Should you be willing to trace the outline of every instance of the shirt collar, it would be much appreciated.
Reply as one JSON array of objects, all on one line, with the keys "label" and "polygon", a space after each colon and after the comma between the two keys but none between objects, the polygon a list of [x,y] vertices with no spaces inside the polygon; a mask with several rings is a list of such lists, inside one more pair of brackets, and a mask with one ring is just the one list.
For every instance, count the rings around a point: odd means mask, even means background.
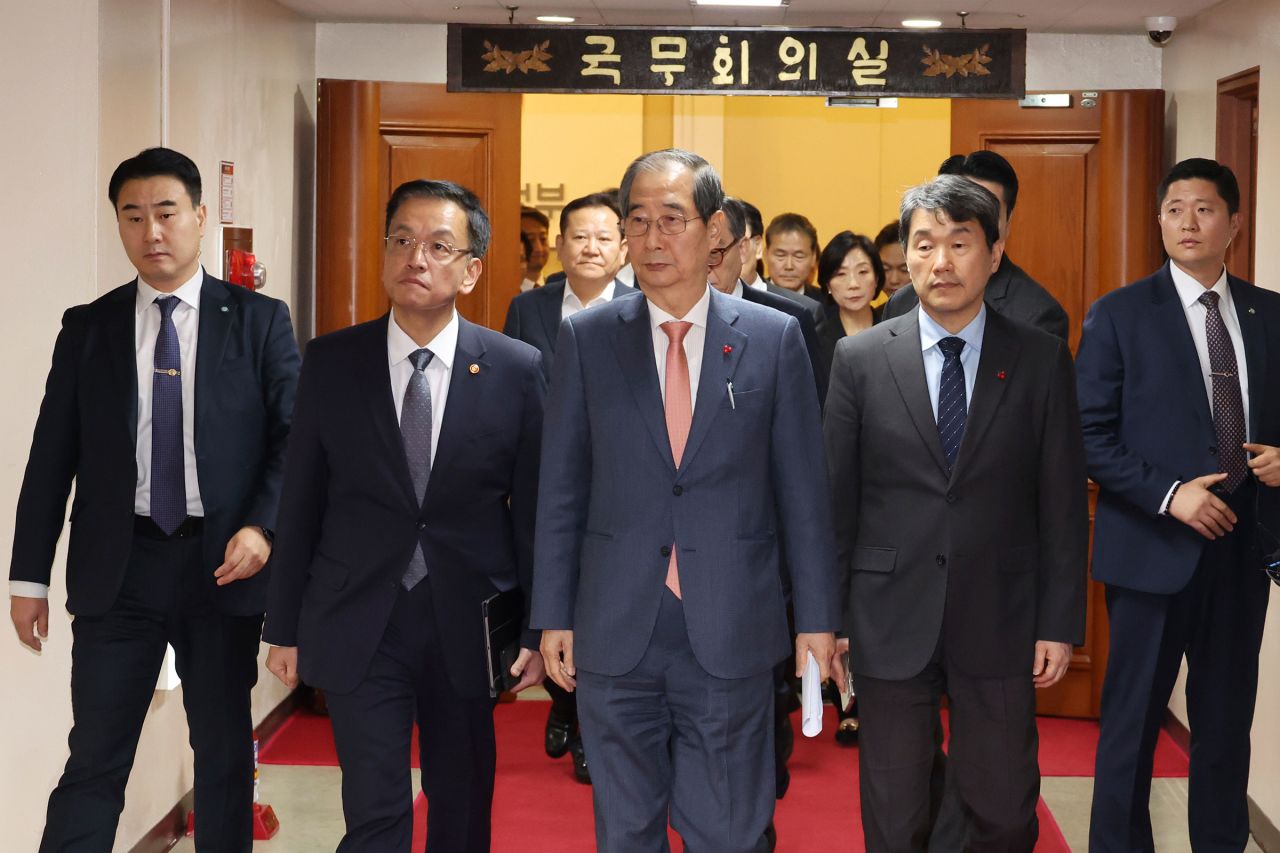
[{"label": "shirt collar", "polygon": [[964,340],[966,346],[980,353],[987,315],[986,303],[983,303],[974,319],[957,333],[953,335],[940,325],[921,308],[918,312],[922,353],[936,346],[941,339],[954,336]]},{"label": "shirt collar", "polygon": [[137,314],[141,314],[153,304],[157,298],[174,296],[192,308],[198,311],[201,290],[204,277],[204,269],[199,265],[194,275],[174,291],[169,293],[157,290],[149,284],[139,275],[137,279],[137,292],[135,308]]},{"label": "shirt collar", "polygon": [[[451,370],[455,357],[460,325],[457,312],[454,310],[447,325],[424,347],[432,353],[434,361],[439,361],[446,370]],[[389,365],[393,366],[407,359],[412,353],[421,348],[399,325],[395,318],[395,311],[393,307],[388,323],[387,341]]]},{"label": "shirt collar", "polygon": [[736,282],[733,290],[731,296],[739,298],[743,297],[745,285],[740,277]]},{"label": "shirt collar", "polygon": [[609,282],[597,297],[591,300],[587,305],[583,305],[566,278],[562,304],[583,309],[610,301],[614,296],[616,279]]},{"label": "shirt collar", "polygon": [[[1189,274],[1183,270],[1174,262],[1170,260],[1169,265],[1171,275],[1180,300],[1184,308],[1190,308],[1206,292],[1206,288]],[[1210,290],[1217,292],[1222,302],[1230,301],[1230,294],[1227,285],[1227,273],[1225,265],[1220,275]]]},{"label": "shirt collar", "polygon": [[651,330],[656,331],[663,322],[674,321],[690,322],[695,326],[706,328],[710,302],[710,286],[708,285],[699,300],[687,313],[683,318],[677,318],[662,310],[646,297],[649,311]]}]

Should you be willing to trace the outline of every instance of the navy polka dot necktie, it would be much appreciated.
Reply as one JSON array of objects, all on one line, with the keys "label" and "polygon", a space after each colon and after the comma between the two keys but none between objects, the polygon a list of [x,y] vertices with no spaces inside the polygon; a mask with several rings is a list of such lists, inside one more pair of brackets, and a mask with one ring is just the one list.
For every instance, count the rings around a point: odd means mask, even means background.
[{"label": "navy polka dot necktie", "polygon": [[[419,506],[423,503],[431,470],[432,420],[432,401],[429,387],[424,371],[434,356],[429,349],[422,348],[411,353],[409,357],[414,369],[405,393],[400,423],[402,438],[415,493]],[[416,547],[401,582],[406,590],[412,590],[428,573],[420,542]]]},{"label": "navy polka dot necktie", "polygon": [[1219,309],[1219,293],[1208,290],[1198,298],[1206,309],[1206,331],[1212,383],[1212,414],[1218,450],[1220,470],[1228,475],[1222,484],[1227,493],[1233,492],[1244,480],[1248,473],[1246,452],[1241,445],[1245,442],[1246,434],[1241,389],[1234,346]]},{"label": "navy polka dot necktie", "polygon": [[183,438],[182,383],[179,343],[172,315],[181,300],[173,296],[162,296],[154,301],[161,314],[161,322],[155,345],[152,394],[150,515],[153,521],[164,533],[172,535],[184,521],[186,514],[185,464]]},{"label": "navy polka dot necktie", "polygon": [[966,383],[960,356],[965,344],[963,339],[954,336],[941,339],[937,345],[945,358],[940,376],[937,423],[942,446],[949,470],[953,468],[963,438],[967,415]]}]

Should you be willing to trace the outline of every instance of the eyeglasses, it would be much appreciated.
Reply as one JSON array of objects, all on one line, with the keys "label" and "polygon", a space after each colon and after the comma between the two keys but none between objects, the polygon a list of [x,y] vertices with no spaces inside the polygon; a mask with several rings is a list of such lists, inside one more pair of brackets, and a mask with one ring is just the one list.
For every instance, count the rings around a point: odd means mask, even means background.
[{"label": "eyeglasses", "polygon": [[628,237],[641,237],[647,234],[652,223],[656,223],[660,233],[667,235],[677,235],[686,231],[688,222],[703,219],[701,216],[691,217],[684,217],[673,214],[665,214],[654,220],[636,216],[628,217],[624,224],[624,234]]},{"label": "eyeglasses", "polygon": [[710,249],[708,265],[711,269],[717,267],[722,263],[727,252],[733,248],[735,244],[730,244],[729,246]]},{"label": "eyeglasses", "polygon": [[420,247],[425,249],[427,254],[434,260],[442,264],[451,262],[455,255],[468,254],[471,248],[455,248],[446,242],[438,241],[425,241],[421,242],[412,236],[400,235],[389,235],[384,238],[386,249],[391,255],[416,257]]}]

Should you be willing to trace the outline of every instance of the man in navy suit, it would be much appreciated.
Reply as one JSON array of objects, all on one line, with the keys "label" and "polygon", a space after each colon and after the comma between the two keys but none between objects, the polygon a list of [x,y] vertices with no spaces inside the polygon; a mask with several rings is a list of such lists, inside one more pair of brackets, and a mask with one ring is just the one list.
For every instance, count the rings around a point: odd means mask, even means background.
[{"label": "man in navy suit", "polygon": [[620,192],[625,232],[641,292],[568,319],[561,328],[545,433],[536,545],[533,626],[544,629],[541,649],[550,674],[565,690],[577,688],[583,735],[592,764],[597,844],[602,850],[665,850],[668,819],[691,850],[766,851],[774,801],[772,669],[791,649],[780,570],[784,557],[792,575],[799,661],[814,653],[825,678],[838,621],[833,548],[817,397],[798,324],[789,316],[719,293],[706,285],[710,255],[725,239],[720,179],[705,160],[684,150],[670,149],[640,156],[625,172]]},{"label": "man in navy suit", "polygon": [[[343,805],[347,831],[339,850],[409,852],[413,818],[408,756],[415,717],[419,727],[423,789],[430,803],[427,849],[435,853],[488,851],[496,753],[481,604],[503,590],[529,590],[544,385],[537,350],[460,318],[455,309],[456,296],[474,289],[490,237],[489,221],[474,193],[450,182],[417,180],[399,186],[388,201],[383,282],[393,309],[384,317],[318,338],[307,347],[286,468],[267,624],[268,668],[291,687],[300,679],[325,690],[343,775]],[[511,675],[523,676],[516,690],[542,680],[537,634],[526,631]]]},{"label": "man in navy suit", "polygon": [[1093,577],[1105,584],[1110,628],[1110,650],[1104,684],[1090,835],[1091,852],[1153,850],[1149,803],[1154,747],[1184,654],[1187,662],[1186,700],[1191,726],[1189,837],[1195,851],[1243,851],[1249,836],[1247,791],[1258,660],[1269,588],[1257,554],[1278,547],[1271,533],[1280,532],[1275,490],[1280,478],[1280,296],[1228,274],[1223,260],[1239,225],[1239,189],[1232,171],[1212,160],[1194,158],[1177,163],[1158,187],[1158,219],[1169,262],[1154,274],[1101,297],[1087,313],[1077,357],[1079,393],[1090,477],[1099,485],[1092,562]]},{"label": "man in navy suit", "polygon": [[71,484],[76,485],[67,563],[67,607],[73,615],[70,758],[49,803],[41,851],[112,849],[127,781],[167,644],[174,647],[194,753],[197,851],[249,851],[252,841],[253,754],[250,691],[257,679],[257,654],[266,596],[264,565],[269,558],[299,359],[287,308],[282,302],[228,284],[203,271],[199,258],[206,217],[198,169],[189,157],[156,147],[120,163],[108,189],[125,252],[139,273],[135,280],[64,314],[18,504],[11,568],[11,614],[20,640],[38,652],[48,629],[48,585]]},{"label": "man in navy suit", "polygon": [[544,373],[549,380],[552,374],[556,342],[561,319],[635,290],[615,279],[626,257],[616,196],[605,193],[595,193],[570,201],[560,214],[560,232],[555,241],[556,252],[565,273],[565,278],[517,295],[510,304],[502,332],[530,344],[541,352]]}]

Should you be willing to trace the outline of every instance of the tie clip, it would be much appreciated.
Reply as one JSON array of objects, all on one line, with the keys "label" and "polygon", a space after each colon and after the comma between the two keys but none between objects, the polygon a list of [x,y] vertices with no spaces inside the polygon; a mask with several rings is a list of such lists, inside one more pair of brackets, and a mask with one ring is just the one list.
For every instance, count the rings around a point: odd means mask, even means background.
[{"label": "tie clip", "polygon": [[1210,371],[1211,376],[1228,378],[1235,377],[1237,374],[1234,372],[1224,372]]},{"label": "tie clip", "polygon": [[176,369],[168,369],[154,368],[154,373],[158,374],[167,375],[172,377],[181,375],[181,371]]}]

